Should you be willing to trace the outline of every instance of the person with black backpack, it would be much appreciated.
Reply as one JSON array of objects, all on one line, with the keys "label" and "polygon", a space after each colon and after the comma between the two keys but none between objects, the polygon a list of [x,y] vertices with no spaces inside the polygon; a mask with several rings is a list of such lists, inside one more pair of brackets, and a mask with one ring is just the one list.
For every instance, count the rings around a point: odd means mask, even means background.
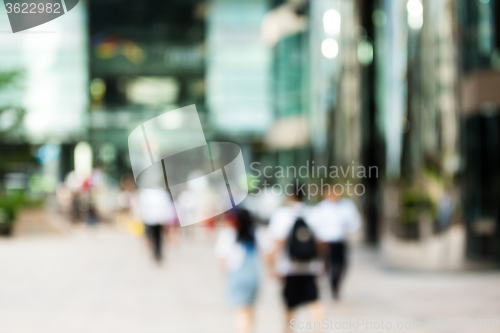
[{"label": "person with black backpack", "polygon": [[316,280],[323,267],[319,259],[317,243],[314,228],[308,221],[308,208],[301,201],[301,193],[295,187],[292,193],[289,187],[284,188],[288,190],[286,204],[275,211],[270,218],[269,229],[270,237],[274,242],[274,249],[270,257],[271,268],[282,281],[283,285],[283,296],[286,307],[285,332],[288,332],[294,315],[294,311],[298,306],[307,305],[310,309],[314,322],[322,322],[322,306],[319,300],[319,294]]}]

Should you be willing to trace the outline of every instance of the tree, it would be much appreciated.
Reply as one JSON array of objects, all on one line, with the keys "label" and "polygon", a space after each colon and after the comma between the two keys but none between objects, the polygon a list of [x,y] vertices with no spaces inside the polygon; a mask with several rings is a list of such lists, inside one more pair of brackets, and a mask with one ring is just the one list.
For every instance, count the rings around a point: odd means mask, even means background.
[{"label": "tree", "polygon": [[[21,126],[25,113],[26,113],[23,107],[10,104],[3,104],[2,98],[0,97],[0,174],[3,178],[5,164],[9,162],[2,153],[2,146],[5,140],[5,136]],[[0,194],[0,235],[11,235],[16,216],[22,197],[18,195],[14,196],[9,196],[5,194]],[[14,89],[21,79],[23,74],[22,71],[10,71],[6,72],[0,72],[0,96],[4,95],[8,94],[10,89]]]},{"label": "tree", "polygon": [[[0,144],[2,143],[5,135],[10,132],[20,127],[22,123],[25,113],[26,113],[23,107],[10,104],[3,105],[0,98]],[[0,94],[5,91],[11,88],[15,88],[17,86],[23,75],[23,71],[9,71],[7,72],[0,72]]]}]

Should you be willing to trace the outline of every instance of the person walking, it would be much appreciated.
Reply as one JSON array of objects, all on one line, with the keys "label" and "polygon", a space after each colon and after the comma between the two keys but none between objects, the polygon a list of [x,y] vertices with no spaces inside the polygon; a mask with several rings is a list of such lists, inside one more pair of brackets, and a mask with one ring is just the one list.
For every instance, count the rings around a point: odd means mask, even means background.
[{"label": "person walking", "polygon": [[265,247],[264,242],[264,236],[260,230],[256,230],[254,224],[253,220],[249,212],[242,208],[236,208],[224,215],[224,221],[225,225],[218,236],[216,243],[215,252],[220,262],[221,267],[227,277],[229,301],[231,305],[236,309],[235,314],[236,329],[238,333],[249,333],[253,331],[254,323],[254,307],[260,282],[260,265],[259,252]]},{"label": "person walking", "polygon": [[284,205],[276,210],[271,216],[269,226],[270,237],[273,241],[274,248],[270,256],[269,261],[277,276],[283,283],[283,297],[286,309],[285,316],[285,332],[290,332],[292,320],[294,319],[295,311],[299,306],[306,305],[309,309],[314,322],[321,322],[323,314],[322,306],[319,300],[319,294],[317,284],[317,277],[322,269],[322,264],[319,259],[316,239],[313,225],[309,223],[307,206],[302,203],[302,194],[295,186],[291,191],[290,186],[286,186],[285,191],[287,199]]},{"label": "person walking", "polygon": [[154,260],[159,264],[163,258],[163,225],[176,218],[175,208],[172,201],[167,191],[162,189],[142,189],[139,191],[138,202],[138,207],[136,207],[136,213],[145,226],[145,231],[149,246],[152,252]]},{"label": "person walking", "polygon": [[358,230],[361,224],[361,217],[355,203],[350,198],[343,198],[337,194],[333,186],[326,185],[323,189],[324,198],[313,210],[311,216],[311,221],[317,228],[319,241],[328,244],[327,266],[329,266],[329,275],[331,288],[334,299],[339,299],[340,287],[342,281],[345,275],[348,263],[347,256],[348,247],[346,239],[349,235]]}]

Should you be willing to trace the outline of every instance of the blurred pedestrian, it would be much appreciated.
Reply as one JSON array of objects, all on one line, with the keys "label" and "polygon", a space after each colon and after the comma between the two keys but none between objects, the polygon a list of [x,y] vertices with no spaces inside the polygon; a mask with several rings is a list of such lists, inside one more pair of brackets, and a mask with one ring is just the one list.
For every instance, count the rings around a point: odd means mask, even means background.
[{"label": "blurred pedestrian", "polygon": [[227,276],[229,299],[231,305],[236,309],[235,316],[236,325],[238,333],[248,333],[253,331],[254,323],[254,307],[260,282],[260,265],[259,252],[264,251],[265,247],[265,240],[264,235],[261,230],[256,230],[251,215],[247,210],[240,208],[236,208],[224,215],[224,221],[225,225],[218,236],[216,243],[216,255],[219,259],[223,270]]},{"label": "blurred pedestrian", "polygon": [[318,256],[318,250],[313,225],[309,223],[307,206],[302,203],[302,194],[300,189],[289,185],[283,188],[288,197],[285,205],[277,209],[271,216],[269,227],[270,238],[274,241],[274,249],[270,257],[270,262],[277,276],[283,281],[283,295],[286,308],[285,325],[285,332],[289,332],[291,322],[298,306],[307,305],[315,322],[321,322],[323,313],[322,305],[319,300],[319,294],[317,284],[317,277],[323,268]]},{"label": "blurred pedestrian", "polygon": [[347,253],[348,249],[346,239],[348,235],[356,231],[361,226],[361,217],[356,205],[351,199],[341,197],[336,191],[341,192],[338,185],[332,186],[326,185],[323,189],[324,200],[319,203],[313,210],[311,217],[311,221],[317,228],[319,241],[326,243],[328,248],[327,264],[329,267],[329,275],[332,292],[335,299],[339,298],[340,285],[345,275],[347,267]]},{"label": "blurred pedestrian", "polygon": [[89,197],[89,201],[88,205],[87,210],[86,222],[88,226],[95,226],[99,221],[99,216],[95,205],[94,204],[92,197]]},{"label": "blurred pedestrian", "polygon": [[73,191],[71,201],[71,207],[70,211],[71,221],[75,223],[75,222],[79,222],[83,220],[83,207],[80,195],[81,194],[77,191]]},{"label": "blurred pedestrian", "polygon": [[163,258],[163,225],[176,218],[175,210],[171,199],[167,191],[162,189],[142,189],[139,191],[138,206],[134,209],[139,211],[136,213],[145,226],[147,240],[152,252],[154,260],[159,264]]}]

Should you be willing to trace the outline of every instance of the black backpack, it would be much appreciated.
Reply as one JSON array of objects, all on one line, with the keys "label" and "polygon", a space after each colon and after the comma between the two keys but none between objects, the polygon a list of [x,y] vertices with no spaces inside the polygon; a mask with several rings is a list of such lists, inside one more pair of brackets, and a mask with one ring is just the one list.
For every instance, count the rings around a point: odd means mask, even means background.
[{"label": "black backpack", "polygon": [[287,242],[289,254],[292,260],[302,262],[312,261],[311,260],[317,257],[317,251],[315,239],[314,235],[312,231],[301,216],[297,218],[290,234]]}]

